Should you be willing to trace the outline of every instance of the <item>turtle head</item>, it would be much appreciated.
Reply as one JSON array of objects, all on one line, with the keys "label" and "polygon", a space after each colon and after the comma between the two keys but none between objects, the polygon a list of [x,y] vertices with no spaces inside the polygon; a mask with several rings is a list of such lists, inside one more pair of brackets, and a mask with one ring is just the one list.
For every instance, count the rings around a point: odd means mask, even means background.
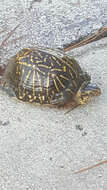
[{"label": "turtle head", "polygon": [[101,92],[100,88],[94,85],[89,84],[85,83],[84,82],[78,91],[76,97],[76,102],[78,102],[78,104],[83,104],[87,103],[88,99],[91,97],[96,96],[101,94]]},{"label": "turtle head", "polygon": [[81,90],[81,98],[84,103],[87,102],[90,97],[100,95],[101,93],[101,91],[99,87],[89,84],[89,85],[82,89]]}]

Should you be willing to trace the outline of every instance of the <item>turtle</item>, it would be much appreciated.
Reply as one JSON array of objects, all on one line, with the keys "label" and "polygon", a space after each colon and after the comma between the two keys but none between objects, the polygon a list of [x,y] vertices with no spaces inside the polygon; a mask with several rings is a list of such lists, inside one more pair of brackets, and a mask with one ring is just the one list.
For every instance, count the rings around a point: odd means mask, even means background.
[{"label": "turtle", "polygon": [[72,109],[82,104],[87,103],[89,98],[93,96],[100,95],[101,91],[99,87],[91,84],[91,79],[90,75],[82,70],[78,62],[71,56],[67,54],[61,49],[54,49],[42,47],[32,47],[30,48],[25,48],[21,50],[14,56],[9,59],[5,70],[3,75],[1,79],[1,85],[4,90],[12,97],[16,97],[20,100],[26,102],[34,103],[42,105],[48,105],[54,107],[66,107]]}]

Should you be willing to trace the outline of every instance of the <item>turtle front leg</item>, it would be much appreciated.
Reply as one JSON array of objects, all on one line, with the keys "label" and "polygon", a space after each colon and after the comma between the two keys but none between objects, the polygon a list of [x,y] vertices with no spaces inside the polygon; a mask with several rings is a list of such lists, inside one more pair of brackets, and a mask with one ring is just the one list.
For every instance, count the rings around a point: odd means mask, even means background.
[{"label": "turtle front leg", "polygon": [[0,77],[4,75],[3,74],[5,70],[6,66],[4,65],[5,66],[0,66]]},{"label": "turtle front leg", "polygon": [[71,108],[69,110],[64,113],[67,114],[82,104],[78,104],[75,102],[71,103],[70,103],[65,107],[66,109]]}]

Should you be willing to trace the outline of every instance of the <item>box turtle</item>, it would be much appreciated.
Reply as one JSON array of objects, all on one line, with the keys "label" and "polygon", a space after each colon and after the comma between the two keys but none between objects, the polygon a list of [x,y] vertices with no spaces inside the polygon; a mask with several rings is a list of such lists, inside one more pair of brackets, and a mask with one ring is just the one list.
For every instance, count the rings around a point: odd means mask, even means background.
[{"label": "box turtle", "polygon": [[1,84],[2,88],[6,90],[10,96],[14,96],[23,101],[28,102],[33,102],[41,104],[45,104],[60,107],[66,107],[70,106],[72,110],[76,106],[86,103],[91,96],[99,95],[101,93],[100,89],[96,86],[90,84],[91,77],[85,72],[83,72],[76,60],[59,49],[54,49],[39,47],[34,48],[26,48],[19,51],[16,55],[9,59],[8,64],[6,67],[5,71],[1,80]]}]

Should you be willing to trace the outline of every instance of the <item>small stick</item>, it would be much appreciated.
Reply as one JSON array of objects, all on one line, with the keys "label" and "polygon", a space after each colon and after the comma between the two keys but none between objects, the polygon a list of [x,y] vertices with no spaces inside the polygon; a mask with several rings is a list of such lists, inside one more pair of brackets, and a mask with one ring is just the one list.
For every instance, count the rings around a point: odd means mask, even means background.
[{"label": "small stick", "polygon": [[0,31],[0,34],[6,31],[6,29],[2,29],[4,30]]},{"label": "small stick", "polygon": [[97,41],[105,37],[107,37],[107,28],[104,28],[98,31],[98,32],[94,34],[89,37],[85,38],[87,39],[82,40],[79,42],[75,42],[74,44],[68,45],[69,46],[64,48],[64,52],[66,52],[72,50],[74,48],[76,48],[87,44],[92,42]]},{"label": "small stick", "polygon": [[18,40],[22,39],[25,35],[23,35],[10,41],[6,44],[3,46],[8,45],[11,43],[13,43],[17,41]]},{"label": "small stick", "polygon": [[0,44],[0,48],[1,48],[5,45],[7,40],[11,37],[14,32],[19,26],[19,23],[12,31],[8,33],[7,37],[3,40],[1,46]]},{"label": "small stick", "polygon": [[81,173],[90,169],[92,169],[103,164],[107,163],[107,160],[103,161],[102,161],[94,165],[88,167],[75,172],[74,174],[76,174]]},{"label": "small stick", "polygon": [[31,10],[33,6],[34,3],[37,2],[41,2],[41,0],[32,0],[32,1],[29,8],[27,9]]}]

